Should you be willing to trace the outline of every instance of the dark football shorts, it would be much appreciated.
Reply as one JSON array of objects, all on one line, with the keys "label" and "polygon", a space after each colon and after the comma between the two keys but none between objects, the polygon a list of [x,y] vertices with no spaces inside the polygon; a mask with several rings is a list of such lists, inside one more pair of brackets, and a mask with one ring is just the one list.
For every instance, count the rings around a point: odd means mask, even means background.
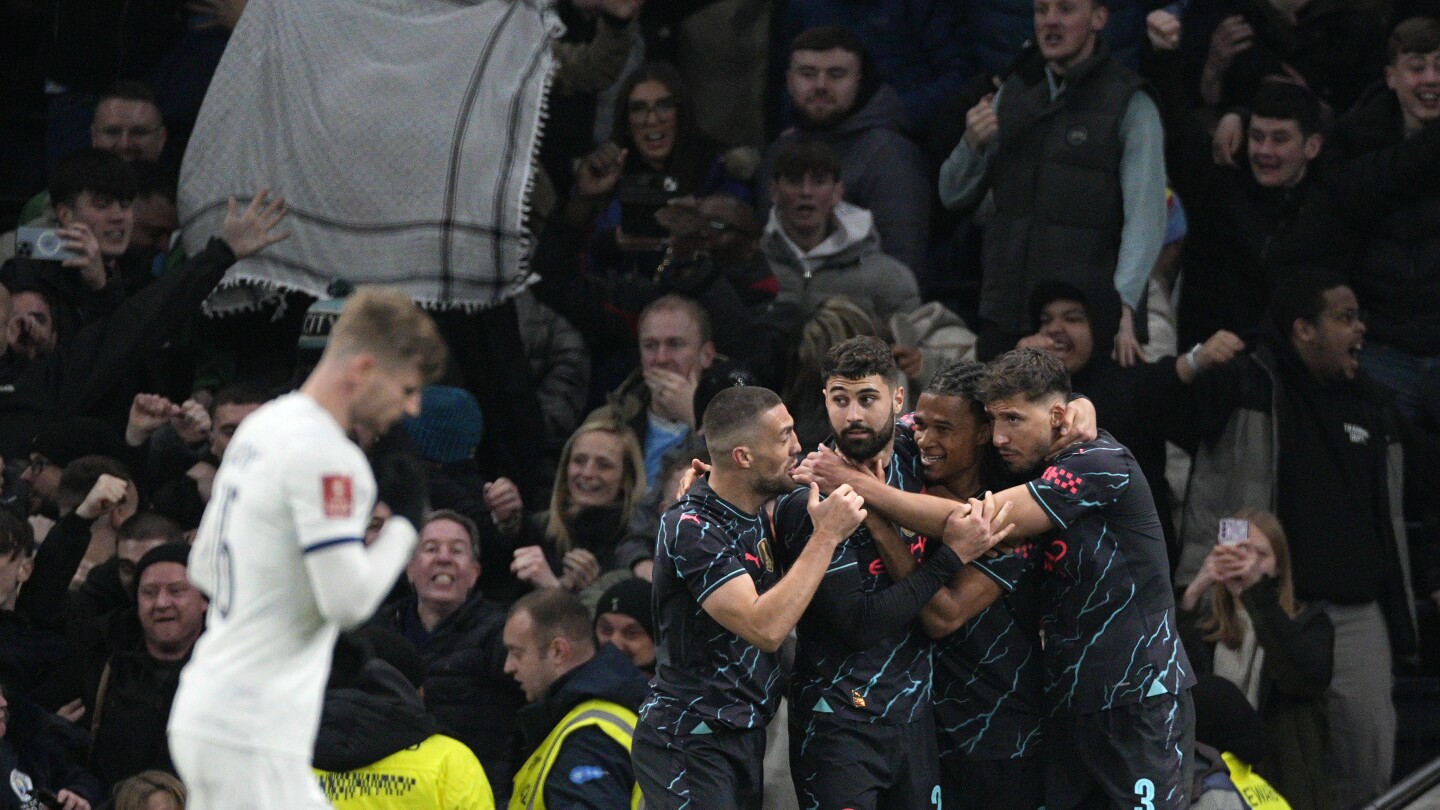
[{"label": "dark football shorts", "polygon": [[722,730],[707,734],[675,736],[654,729],[642,722],[637,725],[632,745],[632,759],[635,773],[647,810],[669,810],[709,808],[728,810],[761,810],[763,796],[763,764],[766,736],[765,728],[740,731]]},{"label": "dark football shorts", "polygon": [[958,757],[948,757],[941,760],[941,783],[946,810],[1036,810],[1044,805],[1044,761],[1040,755],[1006,759],[984,760],[969,760]]},{"label": "dark football shorts", "polygon": [[1074,808],[1120,808],[1124,810],[1177,810],[1190,807],[1189,792],[1193,778],[1194,708],[1188,689],[1178,696],[1163,693],[1139,702],[1087,714],[1058,714],[1046,720],[1044,739],[1047,810],[1070,810]]},{"label": "dark football shorts", "polygon": [[792,776],[801,806],[818,810],[930,810],[943,807],[938,764],[938,751],[933,718],[927,713],[914,722],[893,725],[847,721],[826,713],[795,712],[792,706],[790,734]]}]

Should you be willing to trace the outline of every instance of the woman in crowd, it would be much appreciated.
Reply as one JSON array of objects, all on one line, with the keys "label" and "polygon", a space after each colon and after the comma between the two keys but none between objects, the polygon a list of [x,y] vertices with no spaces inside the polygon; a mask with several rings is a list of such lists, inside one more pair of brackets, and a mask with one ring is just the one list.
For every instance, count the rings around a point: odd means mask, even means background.
[{"label": "woman in crowd", "polygon": [[583,159],[577,172],[576,187],[564,213],[571,228],[592,228],[592,266],[607,267],[628,257],[624,255],[660,251],[665,232],[653,218],[654,210],[668,198],[725,194],[748,201],[751,195],[744,179],[733,175],[720,146],[695,128],[693,109],[686,85],[676,69],[664,63],[648,63],[632,72],[623,83],[617,98],[612,139]]},{"label": "woman in crowd", "polygon": [[1204,633],[1203,643],[1189,643],[1186,648],[1198,672],[1216,674],[1235,684],[1258,710],[1266,726],[1268,754],[1256,769],[1297,810],[1331,810],[1333,796],[1325,767],[1328,727],[1323,699],[1332,674],[1334,630],[1321,606],[1295,601],[1288,542],[1278,519],[1268,511],[1245,509],[1233,516],[1248,526],[1248,538],[1215,544],[1200,573],[1185,590],[1180,607],[1187,620]]},{"label": "woman in crowd", "polygon": [[[578,593],[618,566],[614,552],[626,532],[631,513],[646,491],[643,455],[635,435],[606,407],[593,412],[569,439],[562,450],[549,510],[531,516],[526,530],[530,542],[516,549],[511,568],[517,578],[535,587],[563,587]],[[616,577],[601,579],[601,589]],[[621,568],[617,575],[630,576],[630,571]]]},{"label": "woman in crowd", "polygon": [[759,159],[754,150],[739,149],[728,152],[696,128],[688,88],[676,69],[664,63],[647,63],[629,74],[617,92],[612,138],[580,161],[571,195],[541,241],[535,264],[547,279],[571,278],[577,269],[583,276],[579,286],[592,292],[593,302],[562,302],[565,295],[542,284],[536,293],[567,317],[588,338],[592,355],[592,402],[603,402],[603,394],[619,384],[633,366],[632,322],[647,304],[668,292],[687,290],[694,297],[705,274],[697,272],[693,256],[673,257],[668,249],[670,232],[655,216],[671,199],[727,195],[750,203],[749,179]]}]

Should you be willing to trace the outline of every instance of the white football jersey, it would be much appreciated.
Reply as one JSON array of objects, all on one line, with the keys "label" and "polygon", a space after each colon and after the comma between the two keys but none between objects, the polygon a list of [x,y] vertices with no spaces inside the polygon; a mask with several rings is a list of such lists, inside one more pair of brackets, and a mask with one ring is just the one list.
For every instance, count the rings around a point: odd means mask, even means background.
[{"label": "white football jersey", "polygon": [[333,417],[309,396],[295,392],[262,407],[243,421],[226,451],[189,560],[190,580],[210,597],[206,628],[182,674],[169,723],[170,729],[228,744],[311,757],[338,626],[324,619],[317,607],[303,555],[339,543],[362,542],[376,497],[376,485],[366,456],[345,434]]}]

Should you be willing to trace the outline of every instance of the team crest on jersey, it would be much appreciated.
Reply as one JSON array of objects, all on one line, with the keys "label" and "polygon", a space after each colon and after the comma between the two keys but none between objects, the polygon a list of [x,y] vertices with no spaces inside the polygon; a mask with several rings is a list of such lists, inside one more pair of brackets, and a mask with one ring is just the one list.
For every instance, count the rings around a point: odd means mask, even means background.
[{"label": "team crest on jersey", "polygon": [[758,550],[765,569],[768,573],[774,573],[776,568],[769,537],[761,539],[758,545]]},{"label": "team crest on jersey", "polygon": [[353,512],[353,481],[350,475],[326,475],[322,477],[323,509],[326,518],[343,518],[351,516]]},{"label": "team crest on jersey", "polygon": [[852,702],[855,707],[860,708],[865,708],[867,704],[865,699],[858,690],[852,690]]},{"label": "team crest on jersey", "polygon": [[31,801],[31,792],[33,789],[33,783],[29,775],[17,769],[12,769],[9,780],[12,790],[23,804]]}]

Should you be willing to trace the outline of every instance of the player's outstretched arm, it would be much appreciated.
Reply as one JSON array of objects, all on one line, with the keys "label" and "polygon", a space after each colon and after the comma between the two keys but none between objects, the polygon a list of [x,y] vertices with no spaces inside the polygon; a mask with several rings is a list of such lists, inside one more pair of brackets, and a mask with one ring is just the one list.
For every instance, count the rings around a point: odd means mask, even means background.
[{"label": "player's outstretched arm", "polygon": [[940,638],[952,632],[989,606],[1002,593],[1000,588],[979,570],[945,568],[940,558],[942,549],[950,550],[959,562],[968,564],[1002,541],[1014,529],[1007,529],[1009,510],[994,504],[984,505],[972,499],[968,504],[969,510],[954,510],[947,521],[948,534],[943,537],[944,543],[937,543],[923,566],[918,566],[891,523],[872,514],[865,519],[892,579],[910,584],[911,575],[917,571],[925,572],[939,565],[945,577],[919,592],[932,594],[919,613],[922,624],[931,638]]},{"label": "player's outstretched arm", "polygon": [[911,625],[944,586],[963,566],[961,559],[947,547],[940,546],[905,579],[875,590],[866,590],[866,572],[853,564],[827,571],[811,602],[812,612],[830,618],[828,645],[840,651],[859,651],[872,647]]},{"label": "player's outstretched arm", "polygon": [[[923,626],[932,638],[940,638],[956,629],[971,617],[978,614],[979,609],[966,613],[959,600],[961,594],[960,583],[969,581],[964,567],[952,576],[949,583],[939,586],[919,614]],[[920,567],[890,522],[872,512],[866,522],[890,577],[897,582],[907,580]],[[989,581],[983,574],[979,578]],[[950,628],[941,632],[941,627]]]},{"label": "player's outstretched arm", "polygon": [[307,572],[319,611],[328,620],[348,629],[369,620],[413,555],[418,535],[410,520],[396,516],[387,520],[378,537],[370,546],[366,547],[362,537],[309,546],[304,555]]},{"label": "player's outstretched arm", "polygon": [[[1029,484],[1022,484],[999,492],[986,494],[985,502],[994,499],[997,512],[1008,504],[1010,507],[1009,522],[1014,524],[1014,528],[1002,545],[1013,546],[1021,539],[1036,536],[1059,526],[1044,509],[1029,488]],[[958,517],[947,530],[952,532],[960,526]]]},{"label": "player's outstretched arm", "polygon": [[824,500],[820,500],[818,487],[811,484],[808,507],[814,530],[803,550],[783,578],[763,595],[757,593],[753,579],[748,576],[735,576],[714,590],[702,604],[702,608],[721,625],[765,652],[777,651],[809,604],[831,561],[835,548],[856,529],[865,518],[864,502],[849,486],[842,486]]}]

